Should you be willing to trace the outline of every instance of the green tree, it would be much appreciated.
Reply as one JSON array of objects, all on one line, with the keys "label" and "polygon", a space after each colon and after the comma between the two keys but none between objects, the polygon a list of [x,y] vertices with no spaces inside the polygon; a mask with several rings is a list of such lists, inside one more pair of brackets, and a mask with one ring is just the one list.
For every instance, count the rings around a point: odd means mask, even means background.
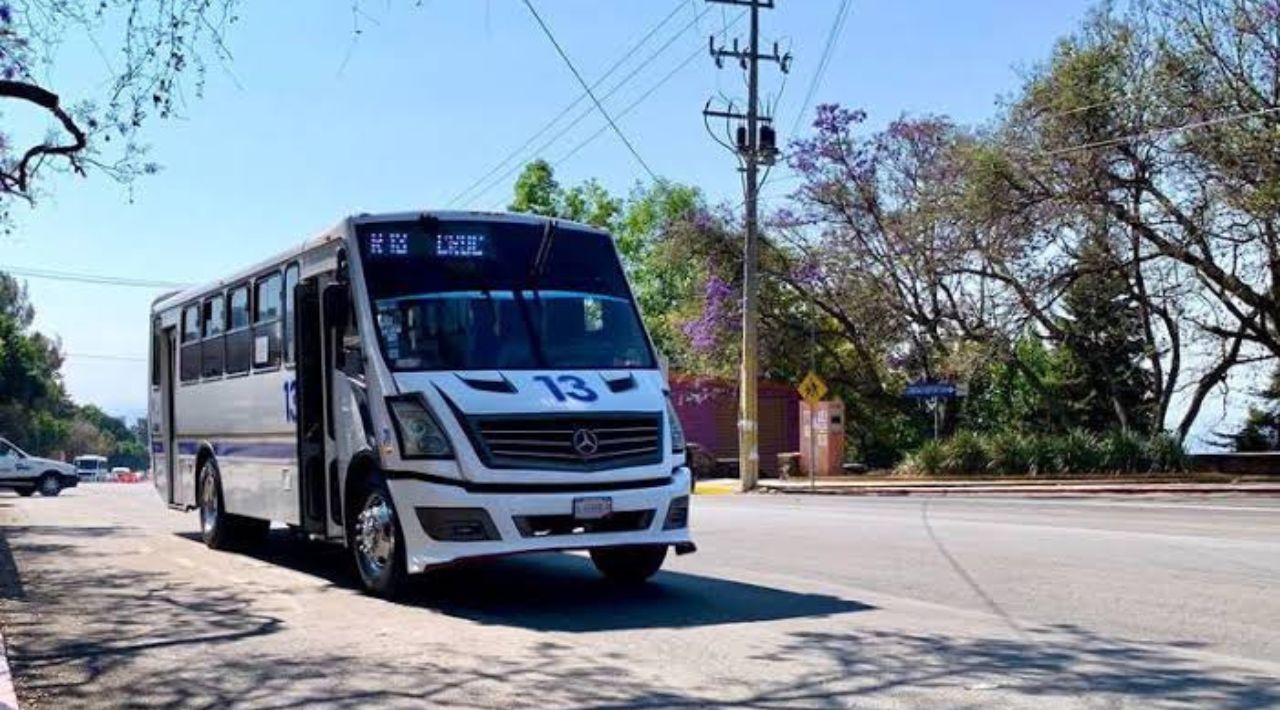
[{"label": "green tree", "polygon": [[60,445],[67,429],[57,423],[69,415],[71,407],[65,396],[59,372],[62,362],[58,343],[31,329],[35,311],[22,284],[8,274],[0,273],[0,431],[20,446],[34,452],[52,451]]},{"label": "green tree", "polygon": [[509,210],[549,217],[565,217],[562,213],[563,191],[555,177],[553,167],[544,160],[539,159],[528,164],[519,175],[515,184],[513,200],[509,206]]},{"label": "green tree", "polygon": [[1145,368],[1146,348],[1142,335],[1139,304],[1133,300],[1124,265],[1108,240],[1105,225],[1097,225],[1084,242],[1077,257],[1074,281],[1066,291],[1058,331],[1070,368],[1062,389],[1073,425],[1097,432],[1118,428],[1147,432],[1150,428],[1152,382]]}]

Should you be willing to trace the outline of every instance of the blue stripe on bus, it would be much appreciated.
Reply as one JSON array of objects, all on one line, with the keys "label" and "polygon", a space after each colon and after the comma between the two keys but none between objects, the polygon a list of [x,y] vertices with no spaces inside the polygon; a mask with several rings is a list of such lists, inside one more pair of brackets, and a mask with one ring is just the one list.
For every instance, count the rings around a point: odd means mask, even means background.
[{"label": "blue stripe on bus", "polygon": [[[296,444],[291,442],[261,441],[215,441],[211,442],[215,455],[221,458],[246,458],[286,460],[296,458]],[[181,440],[176,443],[179,455],[195,456],[198,452],[201,442],[194,440]]]}]

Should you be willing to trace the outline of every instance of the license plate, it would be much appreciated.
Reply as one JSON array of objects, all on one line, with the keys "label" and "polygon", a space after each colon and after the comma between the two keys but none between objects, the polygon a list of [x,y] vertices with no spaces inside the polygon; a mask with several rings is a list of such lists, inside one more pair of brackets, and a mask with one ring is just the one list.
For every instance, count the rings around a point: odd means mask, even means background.
[{"label": "license plate", "polygon": [[612,512],[612,499],[607,497],[595,497],[591,498],[576,498],[573,502],[573,515],[575,520],[598,520],[609,516]]}]

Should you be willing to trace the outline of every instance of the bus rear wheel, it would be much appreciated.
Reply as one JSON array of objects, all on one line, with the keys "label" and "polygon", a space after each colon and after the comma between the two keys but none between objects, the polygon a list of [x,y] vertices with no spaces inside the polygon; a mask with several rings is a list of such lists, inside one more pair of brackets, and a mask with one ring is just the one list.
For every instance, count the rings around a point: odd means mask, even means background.
[{"label": "bus rear wheel", "polygon": [[348,520],[348,538],[355,565],[364,590],[373,595],[392,600],[403,590],[407,577],[403,536],[387,484],[380,474],[372,473],[357,490]]},{"label": "bus rear wheel", "polygon": [[599,548],[590,550],[591,559],[596,568],[609,580],[616,583],[632,585],[645,582],[661,568],[667,554],[667,545],[644,545],[610,548]]},{"label": "bus rear wheel", "polygon": [[225,509],[219,470],[214,460],[210,458],[202,464],[199,482],[199,507],[202,539],[209,548],[217,550],[243,549],[252,547],[262,542],[268,533],[270,525],[269,521],[228,514]]}]

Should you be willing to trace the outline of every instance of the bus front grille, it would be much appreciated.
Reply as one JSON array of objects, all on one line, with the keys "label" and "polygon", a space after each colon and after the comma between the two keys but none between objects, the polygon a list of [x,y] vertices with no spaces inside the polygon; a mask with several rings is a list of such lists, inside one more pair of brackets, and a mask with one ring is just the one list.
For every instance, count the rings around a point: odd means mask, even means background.
[{"label": "bus front grille", "polygon": [[492,468],[520,468],[592,470],[661,463],[662,422],[661,413],[648,414],[488,416],[472,417],[472,426],[478,451],[485,464]]}]

